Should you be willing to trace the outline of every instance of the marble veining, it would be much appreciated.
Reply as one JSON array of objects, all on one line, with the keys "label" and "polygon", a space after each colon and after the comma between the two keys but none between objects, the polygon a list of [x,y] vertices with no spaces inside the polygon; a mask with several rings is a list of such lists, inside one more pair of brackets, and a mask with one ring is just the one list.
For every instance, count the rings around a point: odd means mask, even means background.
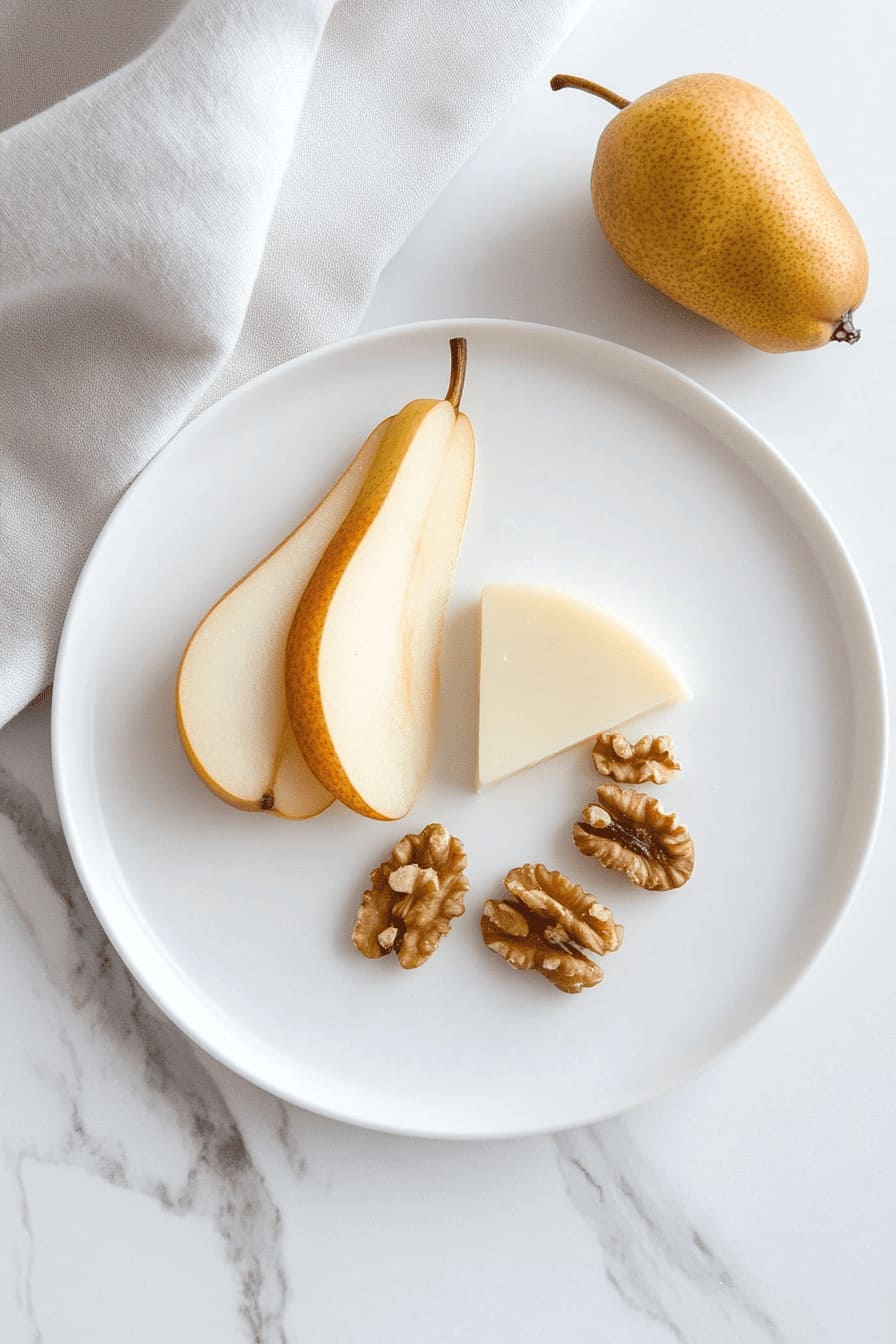
[{"label": "marble veining", "polygon": [[[736,1272],[668,1195],[658,1174],[651,1170],[633,1144],[623,1121],[609,1120],[599,1125],[555,1136],[557,1156],[569,1198],[596,1235],[602,1251],[607,1278],[627,1306],[663,1326],[672,1338],[690,1344],[692,1340],[735,1341],[739,1344],[786,1344],[793,1337],[761,1306],[743,1274]],[[820,1344],[822,1338],[808,1322],[800,1331],[800,1344]]]},{"label": "marble veining", "polygon": [[[109,1183],[149,1195],[174,1214],[205,1215],[212,1220],[235,1272],[246,1339],[258,1344],[286,1341],[283,1317],[288,1287],[281,1246],[282,1214],[264,1178],[253,1162],[239,1127],[199,1052],[148,1000],[112,950],[83,893],[59,827],[47,818],[36,795],[0,766],[0,817],[5,819],[4,855],[10,853],[9,829],[63,909],[67,941],[43,944],[32,916],[2,874],[2,894],[40,961],[46,980],[41,996],[55,1012],[58,1037],[52,1071],[40,1079],[50,1108],[56,1110],[57,1138],[51,1145],[5,1139],[4,1162],[14,1175],[20,1231],[15,1296],[36,1344],[43,1339],[30,1288],[34,1250],[25,1175],[29,1163],[77,1165]],[[84,1059],[117,1077],[109,1089],[119,1100],[123,1080],[133,1096],[113,1111],[111,1127],[91,1119],[96,1100],[88,1095],[83,1072]],[[149,1129],[175,1126],[180,1152],[171,1161],[170,1141],[158,1147],[158,1161],[147,1160],[155,1145],[131,1142],[134,1122]],[[285,1107],[281,1108],[279,1133],[293,1175],[302,1176],[305,1167]]]},{"label": "marble veining", "polygon": [[[222,1309],[233,1330],[221,1344],[292,1344],[296,1341],[380,1344],[394,1304],[376,1301],[380,1272],[416,1255],[427,1271],[426,1296],[441,1291],[427,1279],[432,1261],[414,1244],[415,1200],[438,1177],[461,1186],[455,1217],[493,1180],[490,1144],[461,1149],[347,1131],[265,1095],[210,1060],[164,1018],[127,972],[99,925],[78,880],[53,810],[13,772],[0,764],[0,1018],[24,1024],[0,1040],[4,1082],[23,1087],[26,1105],[2,1105],[0,1195],[9,1266],[0,1265],[0,1339],[7,1344],[81,1344],[44,1323],[53,1281],[44,1239],[58,1178],[72,1171],[149,1200],[170,1218],[189,1220],[203,1246],[215,1247],[233,1295]],[[532,1209],[533,1254],[556,1268],[572,1253],[578,1268],[573,1299],[589,1307],[582,1337],[607,1337],[628,1344],[832,1344],[841,1337],[824,1331],[811,1304],[766,1281],[775,1257],[775,1228],[771,1225],[758,1262],[743,1254],[737,1208],[708,1223],[690,1211],[686,1186],[633,1137],[633,1125],[625,1118],[550,1138],[519,1142],[503,1157],[501,1169],[518,1190],[507,1187],[509,1219],[518,1196],[527,1201],[533,1175],[562,1244],[537,1245],[541,1214]],[[359,1225],[347,1243],[379,1266],[364,1277],[359,1309],[331,1305],[330,1285],[338,1276],[342,1217]],[[509,1338],[542,1338],[547,1306],[537,1334],[526,1335],[528,1308],[506,1325]],[[445,1225],[448,1285],[454,1256],[464,1254],[453,1223]],[[300,1327],[309,1294],[318,1294],[309,1334]],[[494,1283],[510,1285],[518,1266],[500,1263]],[[487,1310],[493,1272],[486,1261],[480,1280]],[[307,1259],[317,1242],[317,1223],[325,1230],[319,1261]],[[386,1208],[380,1246],[379,1219],[359,1202]],[[441,1225],[437,1191],[429,1226]],[[407,1321],[416,1321],[412,1286]],[[329,1312],[348,1325],[329,1327]],[[418,1338],[411,1323],[402,1337]]]},{"label": "marble veining", "polygon": [[[17,1195],[16,1208],[23,1236],[15,1249],[15,1291],[16,1303],[22,1315],[29,1324],[34,1344],[43,1344],[43,1334],[37,1324],[32,1289],[32,1277],[34,1258],[34,1240],[30,1208],[23,1177],[24,1155],[20,1154],[11,1162]],[[4,1151],[4,1160],[9,1158]]]}]

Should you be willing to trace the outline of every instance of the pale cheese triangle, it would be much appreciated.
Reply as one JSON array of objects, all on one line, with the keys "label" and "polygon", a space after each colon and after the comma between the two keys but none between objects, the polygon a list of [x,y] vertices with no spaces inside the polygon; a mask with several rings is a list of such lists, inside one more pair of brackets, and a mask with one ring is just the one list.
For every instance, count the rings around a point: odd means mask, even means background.
[{"label": "pale cheese triangle", "polygon": [[580,601],[546,588],[513,585],[490,585],[482,592],[478,784],[482,786],[509,776],[646,711],[690,696],[686,685],[663,657],[618,621]]}]

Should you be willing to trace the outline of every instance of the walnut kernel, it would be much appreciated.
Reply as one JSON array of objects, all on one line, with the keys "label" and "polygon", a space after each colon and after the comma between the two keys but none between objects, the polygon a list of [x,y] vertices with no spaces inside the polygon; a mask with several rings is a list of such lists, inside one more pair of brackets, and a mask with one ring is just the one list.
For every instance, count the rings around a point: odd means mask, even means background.
[{"label": "walnut kernel", "polygon": [[674,773],[681,769],[674,755],[670,736],[655,736],[645,735],[633,744],[623,733],[616,731],[606,731],[598,735],[591,755],[597,772],[621,782],[662,784],[668,782]]},{"label": "walnut kernel", "polygon": [[586,954],[585,949],[601,954],[617,950],[622,941],[623,929],[614,922],[610,911],[563,874],[539,864],[523,866],[510,871],[503,882],[511,899],[485,902],[481,919],[481,933],[487,946],[507,961],[515,969],[534,969],[565,993],[575,993],[598,984],[603,977],[602,969]]},{"label": "walnut kernel", "polygon": [[587,806],[583,811],[583,820],[573,826],[573,840],[582,853],[595,857],[606,867],[621,872],[635,884],[649,890],[666,890],[683,885],[690,878],[694,864],[694,845],[687,828],[679,824],[675,815],[663,812],[658,801],[647,794],[607,783],[597,789],[598,805]]},{"label": "walnut kernel", "polygon": [[394,952],[404,969],[416,969],[431,956],[440,941],[450,930],[450,921],[464,913],[464,895],[470,886],[465,874],[466,854],[463,845],[440,824],[432,823],[418,834],[408,834],[393,848],[391,858],[371,872],[371,887],[364,893],[352,935],[353,943],[364,956],[375,958]]}]

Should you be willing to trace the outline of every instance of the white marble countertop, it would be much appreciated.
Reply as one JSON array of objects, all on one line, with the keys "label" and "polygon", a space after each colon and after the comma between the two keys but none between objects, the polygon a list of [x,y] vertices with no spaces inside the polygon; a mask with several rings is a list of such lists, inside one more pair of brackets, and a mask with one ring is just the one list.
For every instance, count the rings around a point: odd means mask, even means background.
[{"label": "white marble countertop", "polygon": [[[493,1144],[438,1144],[359,1132],[285,1106],[205,1058],[143,998],[109,948],[78,885],[59,829],[50,774],[48,709],[30,710],[0,734],[0,1142],[0,1338],[6,1344],[125,1344],[327,1342],[602,1339],[637,1344],[676,1340],[694,1344],[889,1344],[896,1336],[896,1159],[896,984],[889,963],[896,932],[894,811],[889,805],[872,861],[852,909],[814,969],[770,1019],[697,1081],[623,1118],[560,1136]],[[803,475],[833,517],[865,580],[891,667],[896,665],[894,466],[896,261],[891,89],[895,22],[885,1],[763,0],[729,9],[701,0],[684,7],[651,0],[614,8],[598,1],[545,73],[567,68],[605,81],[630,95],[691,70],[720,69],[765,85],[789,104],[865,234],[873,266],[860,346],[778,358],[752,351],[641,286],[607,250],[590,215],[587,174],[604,110],[535,81],[388,268],[364,324],[370,328],[437,316],[504,315],[574,327],[643,349],[694,376],[757,425]]]}]

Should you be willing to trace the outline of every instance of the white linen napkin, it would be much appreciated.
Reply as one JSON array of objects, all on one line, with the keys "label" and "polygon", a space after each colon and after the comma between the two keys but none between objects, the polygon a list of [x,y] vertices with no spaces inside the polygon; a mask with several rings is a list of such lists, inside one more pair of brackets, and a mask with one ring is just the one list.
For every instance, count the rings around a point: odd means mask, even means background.
[{"label": "white linen napkin", "polygon": [[358,323],[383,266],[524,83],[536,73],[584,7],[584,0],[197,0],[48,0],[0,0],[0,726],[49,682],[62,619],[79,569],[113,504],[141,468],[194,410],[263,368],[350,333]]}]

